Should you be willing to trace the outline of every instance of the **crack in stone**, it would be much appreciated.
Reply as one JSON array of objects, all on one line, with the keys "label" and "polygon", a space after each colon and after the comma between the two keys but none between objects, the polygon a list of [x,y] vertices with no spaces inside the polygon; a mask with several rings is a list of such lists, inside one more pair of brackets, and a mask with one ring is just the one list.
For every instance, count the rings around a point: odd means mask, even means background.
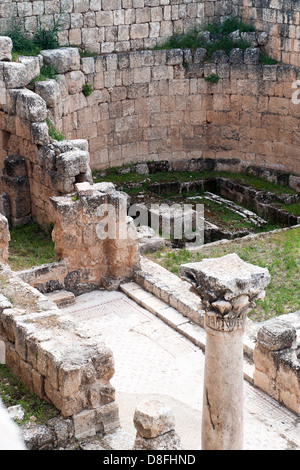
[{"label": "crack in stone", "polygon": [[208,396],[208,391],[206,388],[206,397],[207,407],[209,412],[209,416],[212,428],[214,429],[212,430],[215,430],[215,426],[212,418],[212,411]]}]

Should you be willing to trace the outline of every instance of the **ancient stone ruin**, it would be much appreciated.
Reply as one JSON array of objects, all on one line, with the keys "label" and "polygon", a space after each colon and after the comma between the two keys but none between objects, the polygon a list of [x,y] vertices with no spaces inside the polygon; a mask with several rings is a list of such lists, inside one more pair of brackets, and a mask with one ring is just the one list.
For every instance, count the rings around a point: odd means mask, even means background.
[{"label": "ancient stone ruin", "polygon": [[[276,206],[300,201],[299,114],[299,5],[297,1],[233,1],[200,0],[188,2],[134,0],[13,1],[0,4],[0,197],[0,360],[33,393],[55,405],[61,415],[65,432],[78,439],[108,433],[119,427],[119,411],[111,381],[115,370],[114,357],[101,335],[80,336],[71,318],[59,309],[73,302],[77,296],[99,289],[110,291],[118,289],[207,352],[207,370],[214,366],[212,359],[218,338],[226,368],[231,370],[231,384],[240,390],[243,377],[295,414],[300,416],[299,311],[265,323],[253,334],[248,333],[246,315],[249,305],[260,297],[269,280],[266,270],[242,264],[234,255],[221,261],[209,260],[199,266],[182,266],[183,281],[143,257],[143,248],[150,237],[147,227],[137,229],[128,211],[129,197],[111,182],[94,183],[92,172],[130,164],[136,173],[147,175],[157,172],[200,171],[246,172],[295,190],[293,195],[255,191],[228,178],[213,178],[190,182],[152,183],[153,193],[185,192],[201,188],[208,199],[229,201],[233,210],[241,203],[254,207],[256,214],[246,208],[242,215],[263,226],[268,219],[288,227],[299,226],[300,218]],[[15,273],[8,265],[10,229],[33,222],[46,229],[53,225],[52,238],[55,244],[56,262]],[[218,50],[207,61],[205,44],[215,40],[208,31],[200,32],[198,49],[172,49],[159,48],[171,34],[230,17],[253,23],[256,32],[233,32],[230,39],[247,41],[247,48],[233,48],[229,54]],[[176,433],[171,411],[160,404],[146,401],[136,411],[134,421],[136,428],[135,449],[180,449],[180,439]],[[42,48],[36,56],[14,55],[12,39],[5,35],[10,17],[19,18],[26,35],[31,38],[40,23],[48,29],[59,16],[58,47],[53,49]],[[242,420],[239,415],[233,423],[230,445],[224,437],[223,430],[210,432],[207,400],[204,412],[203,448],[241,447]],[[207,222],[204,230],[207,237],[232,238],[231,234]],[[219,394],[211,400],[224,411],[223,422],[241,409],[225,409]],[[250,375],[243,370],[243,355],[251,361],[254,371]],[[261,61],[261,52],[278,60],[271,63]],[[51,78],[41,79],[43,70],[48,67],[53,72]],[[52,425],[49,441],[58,442]],[[207,390],[213,388],[208,374],[205,385]],[[238,367],[232,359],[233,351],[237,351]],[[233,343],[226,353],[228,336]],[[178,315],[183,315],[185,322],[178,321]],[[197,291],[190,291],[190,283]]]}]

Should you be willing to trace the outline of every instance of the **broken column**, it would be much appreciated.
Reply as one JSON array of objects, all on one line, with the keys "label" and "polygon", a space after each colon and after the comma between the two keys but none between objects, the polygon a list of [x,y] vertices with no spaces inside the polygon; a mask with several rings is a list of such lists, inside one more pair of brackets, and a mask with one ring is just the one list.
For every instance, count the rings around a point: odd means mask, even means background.
[{"label": "broken column", "polygon": [[175,431],[175,419],[171,409],[163,403],[157,399],[151,398],[153,399],[146,399],[137,405],[134,416],[134,425],[137,432],[133,450],[181,450],[180,440]]},{"label": "broken column", "polygon": [[206,343],[202,419],[202,450],[241,450],[243,446],[243,333],[247,315],[254,305],[255,300],[263,297],[265,288],[271,280],[267,269],[254,266],[241,260],[236,254],[230,254],[220,258],[205,259],[200,262],[185,264],[180,267],[180,275],[186,281],[190,282],[202,299],[203,307],[205,311],[205,329],[207,334]]}]

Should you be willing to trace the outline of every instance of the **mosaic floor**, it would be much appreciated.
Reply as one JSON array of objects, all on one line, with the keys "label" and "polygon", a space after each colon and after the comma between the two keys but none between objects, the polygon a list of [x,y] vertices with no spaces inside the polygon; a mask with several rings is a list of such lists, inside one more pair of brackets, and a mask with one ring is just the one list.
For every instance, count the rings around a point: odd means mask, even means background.
[{"label": "mosaic floor", "polygon": [[[143,309],[121,292],[96,291],[76,298],[76,303],[64,309],[64,313],[72,317],[74,327],[79,335],[88,336],[97,336],[102,335],[105,342],[113,351],[115,362],[115,375],[111,381],[117,392],[116,398],[119,405],[122,428],[134,434],[133,419],[134,410],[138,400],[148,395],[158,396],[172,408],[176,421],[176,430],[181,438],[184,449],[196,449],[200,447],[202,396],[204,361],[204,352],[149,312]],[[300,420],[294,415],[245,381],[245,449],[258,450],[267,450],[300,449]]]}]

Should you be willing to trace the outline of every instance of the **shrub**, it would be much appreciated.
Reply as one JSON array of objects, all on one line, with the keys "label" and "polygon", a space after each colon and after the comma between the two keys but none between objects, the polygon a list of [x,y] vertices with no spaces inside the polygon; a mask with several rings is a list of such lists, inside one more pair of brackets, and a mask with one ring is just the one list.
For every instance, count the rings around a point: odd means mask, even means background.
[{"label": "shrub", "polygon": [[93,91],[93,86],[88,83],[84,85],[82,89],[82,92],[86,97],[90,95]]},{"label": "shrub", "polygon": [[204,81],[214,83],[218,83],[218,82],[220,79],[219,75],[214,73],[213,73],[204,79],[206,80]]}]

